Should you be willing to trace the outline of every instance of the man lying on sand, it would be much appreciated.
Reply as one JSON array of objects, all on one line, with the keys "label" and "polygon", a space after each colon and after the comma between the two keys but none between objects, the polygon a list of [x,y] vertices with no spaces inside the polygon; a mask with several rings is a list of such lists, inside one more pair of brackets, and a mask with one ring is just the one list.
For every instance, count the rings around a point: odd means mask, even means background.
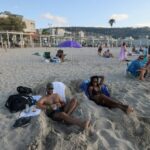
[{"label": "man lying on sand", "polygon": [[118,108],[127,113],[133,112],[133,108],[127,105],[122,104],[121,102],[113,100],[113,99],[101,93],[100,88],[104,81],[104,76],[92,76],[90,82],[88,89],[89,94],[89,98],[95,102],[96,104],[101,105],[105,107],[112,108]]},{"label": "man lying on sand", "polygon": [[72,116],[71,115],[72,112],[76,109],[77,105],[78,104],[76,99],[75,98],[71,99],[71,101],[66,104],[61,99],[59,95],[55,93],[53,93],[53,90],[54,88],[52,83],[48,83],[46,88],[47,94],[40,99],[37,104],[38,107],[46,112],[47,116],[51,118],[56,121],[65,121],[67,123],[71,124],[76,125],[84,129],[87,129],[89,127],[90,123],[90,121],[82,121],[79,119]]}]

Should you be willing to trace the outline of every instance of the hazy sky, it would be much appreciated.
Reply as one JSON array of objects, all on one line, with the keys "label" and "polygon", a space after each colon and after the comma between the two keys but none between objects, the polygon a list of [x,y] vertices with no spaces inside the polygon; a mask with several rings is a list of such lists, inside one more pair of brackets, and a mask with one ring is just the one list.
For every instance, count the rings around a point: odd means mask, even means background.
[{"label": "hazy sky", "polygon": [[150,26],[150,0],[0,0],[0,4],[1,12],[5,11],[9,11],[16,14],[23,15],[24,17],[25,18],[33,20],[36,22],[36,28],[40,28],[52,26],[80,26],[109,27],[108,20],[113,17],[116,21],[116,22],[113,27],[129,27],[134,26],[132,27],[143,26]]}]

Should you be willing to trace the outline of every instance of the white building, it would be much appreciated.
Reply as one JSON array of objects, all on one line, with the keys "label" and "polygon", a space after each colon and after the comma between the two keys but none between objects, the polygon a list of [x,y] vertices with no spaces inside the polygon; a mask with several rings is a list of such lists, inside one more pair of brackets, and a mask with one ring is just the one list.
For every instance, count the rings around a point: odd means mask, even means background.
[{"label": "white building", "polygon": [[26,27],[24,30],[24,32],[29,33],[30,33],[34,32],[32,33],[36,32],[35,25],[35,21],[23,18],[24,23],[25,21]]}]

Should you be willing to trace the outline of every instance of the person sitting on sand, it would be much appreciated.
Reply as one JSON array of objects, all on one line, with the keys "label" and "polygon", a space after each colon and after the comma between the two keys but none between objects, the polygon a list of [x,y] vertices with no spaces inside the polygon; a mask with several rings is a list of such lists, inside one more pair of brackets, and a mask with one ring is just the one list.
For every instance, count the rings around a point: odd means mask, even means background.
[{"label": "person sitting on sand", "polygon": [[104,81],[104,76],[92,76],[90,79],[90,83],[88,89],[89,96],[90,100],[94,101],[97,104],[102,106],[107,107],[111,109],[112,108],[118,108],[127,113],[133,112],[133,108],[118,101],[116,101],[109,97],[101,93],[100,88]]},{"label": "person sitting on sand", "polygon": [[56,121],[65,121],[67,123],[76,125],[84,129],[89,127],[90,122],[88,121],[82,121],[79,119],[72,116],[71,117],[71,113],[76,109],[78,103],[76,99],[74,98],[69,101],[71,102],[66,103],[62,100],[61,99],[59,95],[55,93],[53,93],[53,90],[54,88],[52,83],[48,83],[46,87],[47,94],[40,99],[37,104],[38,107],[46,112],[46,115]]},{"label": "person sitting on sand", "polygon": [[129,72],[135,77],[139,77],[139,80],[144,80],[145,76],[144,78],[147,69],[145,68],[145,64],[143,63],[144,57],[145,56],[141,55],[138,57],[139,58],[131,62],[132,63],[128,66],[127,71],[128,72]]},{"label": "person sitting on sand", "polygon": [[111,54],[109,49],[103,53],[103,57],[108,58],[113,57],[112,52]]},{"label": "person sitting on sand", "polygon": [[59,49],[56,54],[56,57],[60,58],[61,62],[64,62],[64,59],[66,55],[63,53],[63,50]]}]

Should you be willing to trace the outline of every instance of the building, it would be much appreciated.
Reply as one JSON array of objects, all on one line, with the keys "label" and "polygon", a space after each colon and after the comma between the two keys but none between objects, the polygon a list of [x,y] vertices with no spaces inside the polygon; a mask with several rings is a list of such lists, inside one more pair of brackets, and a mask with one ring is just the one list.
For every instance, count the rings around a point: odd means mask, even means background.
[{"label": "building", "polygon": [[14,14],[13,14],[8,11],[5,11],[0,13],[0,18],[7,18],[8,16],[12,16],[21,18],[23,22],[24,20],[26,27],[24,30],[25,33],[35,33],[36,32],[35,21],[23,18],[23,16],[22,15]]},{"label": "building", "polygon": [[35,33],[36,31],[35,25],[35,21],[23,18],[24,23],[25,21],[26,27],[24,30],[25,33]]}]

